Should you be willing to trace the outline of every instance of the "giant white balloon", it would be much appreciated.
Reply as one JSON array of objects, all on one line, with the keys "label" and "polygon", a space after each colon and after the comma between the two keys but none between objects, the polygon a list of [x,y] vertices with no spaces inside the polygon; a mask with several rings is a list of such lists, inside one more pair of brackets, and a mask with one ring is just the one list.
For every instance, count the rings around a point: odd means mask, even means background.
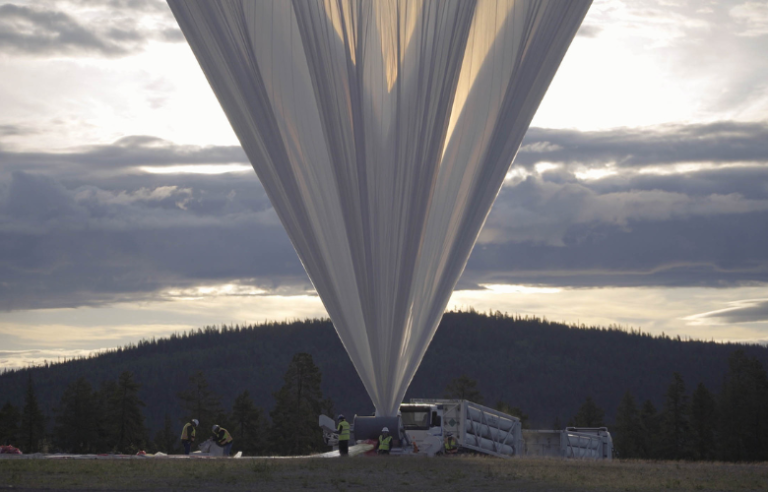
[{"label": "giant white balloon", "polygon": [[235,0],[168,0],[173,12],[262,183],[380,416],[394,416],[429,344],[527,128],[592,0],[489,0],[399,1],[333,0],[257,1]]}]

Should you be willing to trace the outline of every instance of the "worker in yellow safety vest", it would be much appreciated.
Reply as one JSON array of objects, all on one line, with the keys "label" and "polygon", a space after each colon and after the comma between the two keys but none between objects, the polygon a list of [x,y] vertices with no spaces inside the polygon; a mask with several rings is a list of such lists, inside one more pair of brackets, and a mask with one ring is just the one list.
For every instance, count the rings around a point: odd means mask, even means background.
[{"label": "worker in yellow safety vest", "polygon": [[389,455],[390,453],[392,438],[387,427],[382,428],[382,433],[379,437],[379,443],[377,453],[381,455]]},{"label": "worker in yellow safety vest", "polygon": [[223,453],[224,456],[229,456],[233,443],[233,439],[228,431],[218,425],[212,426],[213,438],[217,445],[224,448]]},{"label": "worker in yellow safety vest", "polygon": [[197,419],[193,419],[184,425],[181,437],[182,445],[183,445],[185,454],[189,455],[191,451],[191,447],[195,440],[196,434],[196,428],[199,424],[199,421]]},{"label": "worker in yellow safety vest", "polygon": [[456,439],[451,432],[446,434],[444,441],[444,450],[445,454],[456,454],[458,451],[458,444]]},{"label": "worker in yellow safety vest", "polygon": [[340,456],[348,456],[348,446],[350,438],[350,425],[345,419],[344,415],[341,413],[338,417],[338,425],[337,429],[338,437],[338,444]]}]

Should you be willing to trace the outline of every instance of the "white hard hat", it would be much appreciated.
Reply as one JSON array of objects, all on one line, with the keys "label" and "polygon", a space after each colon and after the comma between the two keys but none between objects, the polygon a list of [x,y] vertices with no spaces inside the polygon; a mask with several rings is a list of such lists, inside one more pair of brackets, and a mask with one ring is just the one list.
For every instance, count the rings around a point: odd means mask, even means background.
[{"label": "white hard hat", "polygon": [[194,426],[198,426],[199,425],[199,421],[196,419],[192,419],[192,424],[193,422]]},{"label": "white hard hat", "polygon": [[387,427],[386,427],[383,427],[382,432],[387,432],[388,434],[389,430]]},{"label": "white hard hat", "polygon": [[220,427],[218,426],[220,425],[213,425],[212,430],[212,432],[217,432]]}]

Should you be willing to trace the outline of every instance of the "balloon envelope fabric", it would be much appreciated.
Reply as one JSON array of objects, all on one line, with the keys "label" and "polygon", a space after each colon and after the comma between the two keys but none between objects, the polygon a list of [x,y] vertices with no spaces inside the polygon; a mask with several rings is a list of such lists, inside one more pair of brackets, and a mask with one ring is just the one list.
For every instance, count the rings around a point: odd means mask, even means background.
[{"label": "balloon envelope fabric", "polygon": [[169,5],[265,189],[380,416],[394,416],[425,352],[528,127],[592,0],[456,0],[432,1],[302,0],[288,1],[204,0],[168,0]]}]

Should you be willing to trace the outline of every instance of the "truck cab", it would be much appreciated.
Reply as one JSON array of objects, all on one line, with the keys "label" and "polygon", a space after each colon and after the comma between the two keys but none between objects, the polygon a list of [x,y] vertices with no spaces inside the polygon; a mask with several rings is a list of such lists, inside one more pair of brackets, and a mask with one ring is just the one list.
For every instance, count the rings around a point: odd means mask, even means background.
[{"label": "truck cab", "polygon": [[443,421],[444,405],[437,403],[403,403],[400,407],[400,414],[404,430],[413,446],[413,453],[432,456],[440,452],[443,448],[443,440],[445,436]]}]

